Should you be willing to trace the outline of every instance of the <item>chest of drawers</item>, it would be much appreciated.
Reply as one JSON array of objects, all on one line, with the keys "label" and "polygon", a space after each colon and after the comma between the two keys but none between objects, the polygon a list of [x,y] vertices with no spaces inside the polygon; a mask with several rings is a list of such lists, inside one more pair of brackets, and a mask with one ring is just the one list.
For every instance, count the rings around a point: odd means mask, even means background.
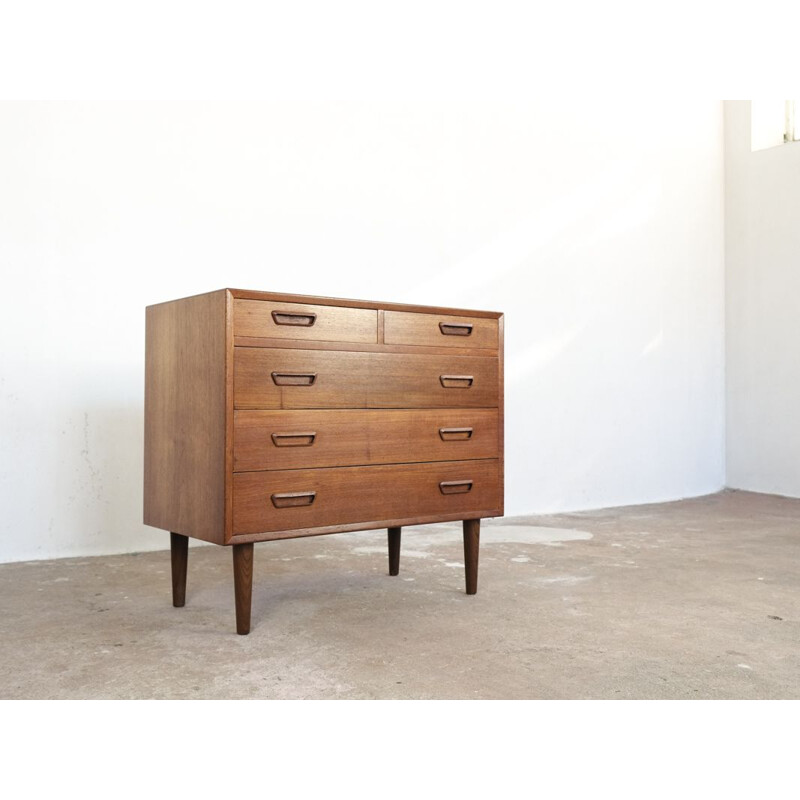
[{"label": "chest of drawers", "polygon": [[503,515],[503,317],[499,313],[356,301],[227,289],[146,308],[144,500],[144,523],[171,532],[173,605],[184,605],[189,536],[233,548],[237,632],[249,633],[254,542],[387,527],[390,575],[398,575],[401,528],[406,525],[463,520],[467,594],[476,593],[480,518]]}]

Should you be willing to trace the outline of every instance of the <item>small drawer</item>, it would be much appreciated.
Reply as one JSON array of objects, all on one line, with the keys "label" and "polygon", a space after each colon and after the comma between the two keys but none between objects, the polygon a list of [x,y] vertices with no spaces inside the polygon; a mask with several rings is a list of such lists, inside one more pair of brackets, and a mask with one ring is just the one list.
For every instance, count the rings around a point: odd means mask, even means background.
[{"label": "small drawer", "polygon": [[279,410],[237,410],[234,419],[234,471],[281,470],[289,469],[497,458],[499,453],[498,411],[494,409],[450,409]]},{"label": "small drawer", "polygon": [[334,306],[312,305],[243,299],[233,299],[233,330],[235,336],[262,338],[367,343],[377,343],[377,311],[373,310]]},{"label": "small drawer", "polygon": [[398,344],[487,349],[498,349],[498,319],[440,315],[425,313],[386,311],[384,319],[384,341],[388,344]]},{"label": "small drawer", "polygon": [[317,469],[301,469],[282,471],[235,473],[233,487],[233,534],[255,534],[431,515],[466,515],[479,513],[485,516],[501,514],[502,502],[498,460],[487,460]]},{"label": "small drawer", "polygon": [[407,354],[242,347],[236,347],[234,358],[234,404],[236,408],[284,409],[319,408],[497,408],[499,399],[499,366],[497,357]]}]

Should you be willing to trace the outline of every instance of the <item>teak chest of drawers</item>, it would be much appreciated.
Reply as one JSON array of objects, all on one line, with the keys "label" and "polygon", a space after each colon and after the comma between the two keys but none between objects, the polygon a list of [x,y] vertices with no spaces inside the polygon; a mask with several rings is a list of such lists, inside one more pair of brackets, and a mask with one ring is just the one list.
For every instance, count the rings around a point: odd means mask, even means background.
[{"label": "teak chest of drawers", "polygon": [[227,289],[147,307],[146,315],[144,523],[171,532],[173,605],[184,606],[189,536],[233,548],[237,632],[249,633],[254,542],[388,527],[389,574],[398,575],[401,526],[463,519],[467,594],[476,593],[480,518],[503,515],[503,316],[499,313],[356,301]]}]

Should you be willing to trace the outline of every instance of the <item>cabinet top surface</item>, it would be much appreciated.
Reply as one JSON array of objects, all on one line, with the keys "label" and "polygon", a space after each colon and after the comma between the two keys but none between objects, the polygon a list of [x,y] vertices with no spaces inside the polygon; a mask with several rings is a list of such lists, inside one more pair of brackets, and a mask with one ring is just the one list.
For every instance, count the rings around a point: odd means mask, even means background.
[{"label": "cabinet top surface", "polygon": [[[497,319],[504,317],[501,312],[421,305],[374,301],[367,301],[306,295],[226,288],[217,291],[221,293],[226,293],[235,299],[264,300],[278,302],[324,305],[330,305],[357,308],[380,310],[405,311],[423,313],[434,313],[461,316],[483,317]],[[185,297],[166,302],[178,302],[189,298]],[[163,305],[164,303],[152,304]]]}]

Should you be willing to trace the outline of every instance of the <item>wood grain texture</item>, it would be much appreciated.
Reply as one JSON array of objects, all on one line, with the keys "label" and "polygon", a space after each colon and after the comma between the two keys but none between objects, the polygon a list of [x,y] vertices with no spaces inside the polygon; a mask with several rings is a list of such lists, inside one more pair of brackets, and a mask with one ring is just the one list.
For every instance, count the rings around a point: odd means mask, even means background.
[{"label": "wood grain texture", "polygon": [[[237,534],[231,537],[227,544],[269,541],[294,538],[302,538],[349,532],[376,530],[383,528],[408,526],[446,522],[462,522],[464,515],[457,511],[447,513],[427,514],[349,523],[253,534]],[[470,517],[485,519],[501,516],[501,511],[496,508],[488,508],[470,512]],[[442,535],[446,535],[447,529],[443,528]]]},{"label": "wood grain texture", "polygon": [[503,516],[504,512],[504,391],[504,318],[502,314],[498,321],[498,334],[499,338],[498,347],[498,448],[500,511],[499,516]]},{"label": "wood grain texture", "polygon": [[[347,524],[366,520],[389,519],[412,515],[459,514],[473,516],[481,509],[497,507],[499,501],[498,462],[494,459],[484,460],[360,467],[348,467],[262,472],[236,473],[234,477],[234,534],[253,534]],[[274,493],[302,493],[315,492],[313,503],[297,507],[275,508],[270,499]],[[471,490],[465,493],[442,494],[439,484],[444,481],[472,481]]]},{"label": "wood grain texture", "polygon": [[222,291],[149,307],[146,311],[144,457],[144,524],[223,545],[225,538],[226,444],[226,293]]},{"label": "wood grain texture", "polygon": [[233,515],[232,510],[233,488],[232,483],[234,456],[234,427],[233,400],[234,370],[233,299],[230,293],[226,291],[225,362],[225,392],[226,424],[225,477],[225,542],[231,537]]},{"label": "wood grain texture", "polygon": [[277,293],[229,288],[227,290],[235,298],[304,304],[329,305],[357,308],[372,309],[381,309],[401,311],[446,314],[460,316],[491,318],[497,319],[501,316],[499,312],[441,307],[378,301],[368,301],[282,293]]},{"label": "wood grain texture", "polygon": [[478,571],[480,531],[480,519],[468,519],[463,522],[464,553],[465,563],[466,592],[469,596],[477,593]]},{"label": "wood grain texture", "polygon": [[235,411],[234,441],[234,471],[269,470],[492,458],[498,457],[498,409],[446,409],[280,410],[276,411],[240,410]]},{"label": "wood grain texture", "polygon": [[261,338],[274,338],[306,341],[310,340],[352,342],[378,343],[378,316],[376,310],[341,307],[326,305],[302,304],[261,300],[233,299],[234,316],[233,325],[234,335]]},{"label": "wood grain texture", "polygon": [[234,578],[236,621],[237,633],[241,635],[250,633],[252,596],[253,559],[253,543],[235,544],[232,549]]},{"label": "wood grain texture", "polygon": [[399,345],[379,343],[304,341],[288,339],[276,339],[238,336],[234,336],[234,346],[269,349],[335,350],[353,352],[369,352],[432,355],[461,355],[496,359],[497,354],[496,350],[465,347],[443,347],[419,345]]},{"label": "wood grain texture", "polygon": [[401,527],[390,527],[388,530],[388,542],[389,576],[397,576],[399,573],[400,549],[401,545]]},{"label": "wood grain texture", "polygon": [[[236,408],[359,408],[498,407],[498,359],[460,356],[441,356],[308,350],[268,350],[236,347],[234,359],[234,401]],[[272,372],[315,374],[313,384],[302,386],[279,386],[273,381]],[[463,380],[457,388],[448,388],[440,382],[443,375],[469,376],[473,379],[467,389]]]},{"label": "wood grain texture", "polygon": [[173,594],[173,607],[183,607],[185,604],[185,598],[188,560],[188,537],[172,532],[170,533],[171,545],[171,567]]},{"label": "wood grain texture", "polygon": [[387,344],[423,345],[427,346],[492,349],[496,349],[498,345],[498,325],[495,319],[437,314],[386,311],[384,322],[384,339]]}]

